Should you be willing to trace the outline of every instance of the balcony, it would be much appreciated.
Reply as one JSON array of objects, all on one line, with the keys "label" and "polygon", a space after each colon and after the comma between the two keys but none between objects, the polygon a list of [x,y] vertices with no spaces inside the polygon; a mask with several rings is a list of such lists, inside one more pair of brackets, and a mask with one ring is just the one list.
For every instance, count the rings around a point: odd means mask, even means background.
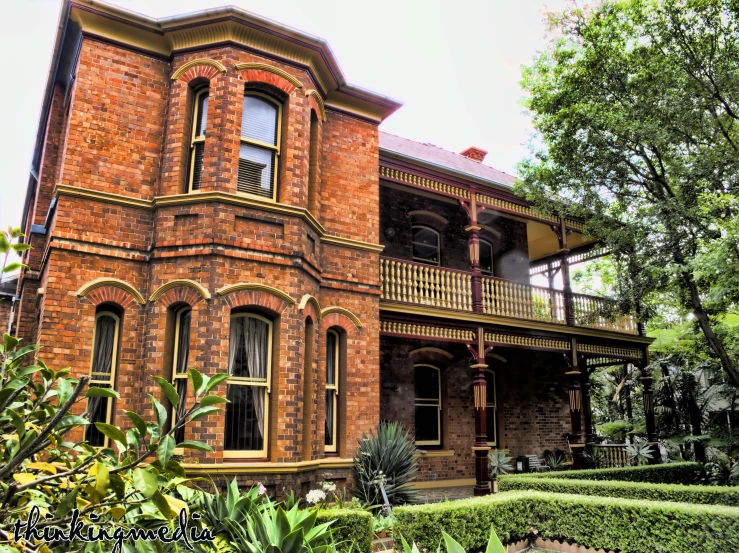
[{"label": "balcony", "polygon": [[[471,272],[462,271],[396,259],[382,257],[380,261],[380,272],[383,300],[473,313],[473,277]],[[559,290],[525,284],[498,278],[483,276],[481,280],[482,313],[494,316],[567,325],[565,292]],[[614,301],[604,298],[572,293],[572,311],[574,315],[574,325],[632,335],[640,335],[635,317],[630,315],[607,316],[615,309]]]}]

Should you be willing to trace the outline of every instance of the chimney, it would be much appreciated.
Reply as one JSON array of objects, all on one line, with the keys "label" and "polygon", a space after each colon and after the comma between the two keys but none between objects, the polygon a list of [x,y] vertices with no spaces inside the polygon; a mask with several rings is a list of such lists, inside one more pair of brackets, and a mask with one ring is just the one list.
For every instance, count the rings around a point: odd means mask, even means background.
[{"label": "chimney", "polygon": [[479,148],[473,146],[466,149],[459,154],[470,159],[481,163],[484,159],[488,152]]}]

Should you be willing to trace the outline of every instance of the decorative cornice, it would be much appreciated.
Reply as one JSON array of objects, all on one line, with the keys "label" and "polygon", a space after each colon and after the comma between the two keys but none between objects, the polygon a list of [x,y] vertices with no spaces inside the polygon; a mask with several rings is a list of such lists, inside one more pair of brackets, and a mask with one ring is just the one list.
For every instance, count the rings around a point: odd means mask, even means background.
[{"label": "decorative cornice", "polygon": [[588,353],[598,355],[602,357],[617,358],[624,358],[643,359],[643,354],[642,350],[634,348],[616,347],[590,344],[578,343],[577,347],[578,353]]},{"label": "decorative cornice", "polygon": [[303,311],[307,305],[309,303],[313,305],[316,315],[320,321],[322,316],[321,311],[320,305],[317,299],[313,296],[309,294],[305,294],[301,299],[298,305],[298,310]]},{"label": "decorative cornice", "polygon": [[380,253],[384,250],[385,246],[361,241],[354,240],[337,236],[323,234],[320,238],[321,242],[345,247],[367,251],[375,253]]},{"label": "decorative cornice", "polygon": [[642,344],[651,344],[655,339],[633,335],[622,334],[604,330],[598,330],[584,327],[542,322],[530,320],[520,320],[477,313],[456,311],[448,309],[437,308],[390,302],[380,299],[380,310],[386,312],[407,314],[446,320],[487,324],[526,329],[548,331],[564,334],[587,336],[602,338],[608,338]]},{"label": "decorative cornice", "polygon": [[98,288],[108,286],[120,289],[130,294],[139,305],[143,305],[147,302],[142,295],[131,285],[123,280],[106,277],[101,277],[85,284],[74,294],[78,297],[83,297],[92,291]]},{"label": "decorative cornice", "polygon": [[360,329],[362,328],[362,324],[358,317],[350,311],[342,307],[336,306],[331,306],[322,310],[320,315],[322,319],[328,315],[334,313],[343,315],[350,319],[354,324],[356,328]]},{"label": "decorative cornice", "polygon": [[471,198],[468,190],[447,184],[434,180],[422,177],[398,170],[380,165],[380,176],[400,182],[423,188],[448,195],[467,199]]},{"label": "decorative cornice", "polygon": [[297,88],[302,88],[303,86],[299,80],[287,72],[275,66],[263,63],[255,62],[248,62],[235,65],[235,69],[238,71],[257,70],[265,71],[276,75],[284,79]]},{"label": "decorative cornice", "polygon": [[482,193],[477,193],[475,198],[478,203],[484,205],[489,205],[502,211],[509,212],[529,218],[555,223],[559,221],[559,218],[555,216],[547,216],[542,214],[527,206],[512,202]]},{"label": "decorative cornice", "polygon": [[276,474],[299,473],[319,469],[331,469],[350,468],[354,461],[350,458],[329,458],[316,460],[287,463],[257,462],[238,463],[236,462],[195,464],[183,463],[182,466],[187,474],[225,474],[229,475],[236,474]]},{"label": "decorative cornice", "polygon": [[226,74],[226,67],[219,63],[218,61],[206,58],[201,58],[186,62],[175,71],[171,76],[171,80],[176,80],[184,73],[191,68],[202,65],[213,67],[222,74]]},{"label": "decorative cornice", "polygon": [[320,111],[321,119],[324,123],[327,119],[325,105],[323,99],[318,91],[313,89],[308,89],[305,93],[306,97],[310,97],[314,99]]},{"label": "decorative cornice", "polygon": [[386,334],[392,334],[412,336],[417,336],[423,338],[434,338],[459,341],[470,341],[475,339],[475,332],[470,330],[445,327],[440,327],[407,323],[402,323],[390,321],[380,321],[380,332]]},{"label": "decorative cornice", "polygon": [[209,300],[211,296],[208,290],[198,283],[189,279],[175,279],[163,284],[152,293],[149,299],[150,302],[154,302],[160,298],[164,293],[174,288],[181,287],[181,286],[188,287],[194,290],[205,300]]},{"label": "decorative cornice", "polygon": [[571,341],[528,336],[524,335],[514,335],[495,333],[484,333],[485,342],[490,342],[496,344],[558,350],[565,351],[571,351]]},{"label": "decorative cornice", "polygon": [[256,283],[235,283],[237,284],[227,285],[217,290],[216,293],[219,296],[223,296],[235,292],[244,290],[251,291],[251,290],[264,292],[277,297],[291,305],[295,305],[296,301],[286,293],[276,288],[264,284]]}]

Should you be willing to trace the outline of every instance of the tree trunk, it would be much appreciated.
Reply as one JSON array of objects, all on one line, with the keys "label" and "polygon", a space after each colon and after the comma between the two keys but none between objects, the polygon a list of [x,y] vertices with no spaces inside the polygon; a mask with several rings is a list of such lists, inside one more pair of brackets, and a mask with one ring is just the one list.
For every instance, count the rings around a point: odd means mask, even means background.
[{"label": "tree trunk", "polygon": [[710,324],[708,317],[703,308],[699,292],[696,284],[691,273],[687,272],[682,272],[683,280],[685,284],[690,292],[692,306],[695,317],[711,348],[720,360],[723,368],[728,375],[735,386],[739,387],[739,376],[733,363],[729,357],[725,349],[721,340],[717,337]]},{"label": "tree trunk", "polygon": [[[692,393],[689,393],[687,398],[688,402],[690,419],[691,433],[694,436],[700,436],[702,431],[702,419],[699,407],[698,406]],[[705,446],[701,443],[695,442],[693,445],[695,456],[695,460],[701,462],[706,462],[706,457]]]}]

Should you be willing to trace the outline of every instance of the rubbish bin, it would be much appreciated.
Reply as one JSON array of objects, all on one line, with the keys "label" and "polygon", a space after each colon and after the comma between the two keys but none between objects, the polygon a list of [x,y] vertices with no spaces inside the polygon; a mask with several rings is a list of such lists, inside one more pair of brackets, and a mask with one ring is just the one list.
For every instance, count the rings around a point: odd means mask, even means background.
[{"label": "rubbish bin", "polygon": [[526,473],[530,472],[529,461],[528,457],[522,455],[522,456],[517,457],[516,462],[516,473]]}]

